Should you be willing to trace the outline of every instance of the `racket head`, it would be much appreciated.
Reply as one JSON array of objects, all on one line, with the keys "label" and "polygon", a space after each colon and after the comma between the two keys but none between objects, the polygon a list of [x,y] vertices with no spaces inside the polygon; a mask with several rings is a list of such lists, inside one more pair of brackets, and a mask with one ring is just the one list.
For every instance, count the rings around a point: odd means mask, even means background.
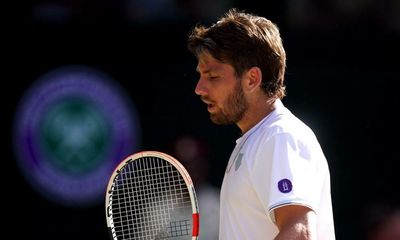
[{"label": "racket head", "polygon": [[191,239],[198,239],[199,229],[199,215],[197,199],[193,183],[189,174],[182,164],[175,158],[165,153],[157,151],[143,151],[131,155],[124,159],[120,163],[113,172],[108,182],[105,201],[105,206],[107,225],[112,240],[133,239],[174,239],[178,240]]}]

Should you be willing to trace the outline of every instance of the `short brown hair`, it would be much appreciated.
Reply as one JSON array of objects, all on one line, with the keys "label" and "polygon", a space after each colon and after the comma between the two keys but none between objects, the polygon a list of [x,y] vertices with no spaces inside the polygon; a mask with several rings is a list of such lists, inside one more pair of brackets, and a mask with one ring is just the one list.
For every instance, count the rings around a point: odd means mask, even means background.
[{"label": "short brown hair", "polygon": [[255,66],[261,69],[263,77],[261,87],[269,97],[275,96],[281,98],[285,97],[285,92],[284,77],[286,65],[286,54],[283,46],[278,27],[268,19],[241,11],[235,9],[231,9],[215,23],[208,28],[202,25],[196,25],[189,35],[188,42],[188,49],[197,57],[201,52],[206,52],[212,55],[215,59],[233,66],[236,76],[240,77],[247,70]]}]

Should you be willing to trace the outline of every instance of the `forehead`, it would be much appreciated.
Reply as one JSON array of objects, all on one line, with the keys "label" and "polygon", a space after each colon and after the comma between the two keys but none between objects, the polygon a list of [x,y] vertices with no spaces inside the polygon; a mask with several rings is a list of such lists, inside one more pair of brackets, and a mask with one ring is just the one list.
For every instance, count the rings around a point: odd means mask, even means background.
[{"label": "forehead", "polygon": [[201,73],[214,72],[223,71],[229,69],[227,68],[231,68],[233,69],[229,64],[225,63],[222,62],[214,58],[214,57],[207,53],[201,53],[198,57],[198,62],[196,70]]}]

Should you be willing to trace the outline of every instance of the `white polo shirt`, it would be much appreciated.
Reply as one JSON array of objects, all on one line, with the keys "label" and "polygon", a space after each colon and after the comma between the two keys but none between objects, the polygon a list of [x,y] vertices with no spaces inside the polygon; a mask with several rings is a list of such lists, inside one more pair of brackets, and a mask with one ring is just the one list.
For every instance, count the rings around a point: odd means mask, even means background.
[{"label": "white polo shirt", "polygon": [[296,117],[284,106],[280,100],[276,100],[275,105],[276,109],[236,141],[236,146],[231,156],[227,166],[221,190],[220,205],[220,227],[219,240],[226,240],[271,240],[278,234],[278,229],[274,222],[274,210],[285,205],[303,205],[308,207],[316,213],[317,225],[317,240],[335,240],[335,235],[331,199],[330,176],[327,162],[319,144],[312,130]]}]

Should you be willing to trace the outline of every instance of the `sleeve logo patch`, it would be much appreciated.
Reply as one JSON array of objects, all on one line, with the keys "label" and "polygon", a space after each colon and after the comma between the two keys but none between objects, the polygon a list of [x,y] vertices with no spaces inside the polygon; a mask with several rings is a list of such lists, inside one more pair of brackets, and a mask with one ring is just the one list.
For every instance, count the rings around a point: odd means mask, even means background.
[{"label": "sleeve logo patch", "polygon": [[284,193],[288,193],[292,191],[292,184],[290,180],[286,179],[283,179],[278,182],[278,188],[280,192]]}]

